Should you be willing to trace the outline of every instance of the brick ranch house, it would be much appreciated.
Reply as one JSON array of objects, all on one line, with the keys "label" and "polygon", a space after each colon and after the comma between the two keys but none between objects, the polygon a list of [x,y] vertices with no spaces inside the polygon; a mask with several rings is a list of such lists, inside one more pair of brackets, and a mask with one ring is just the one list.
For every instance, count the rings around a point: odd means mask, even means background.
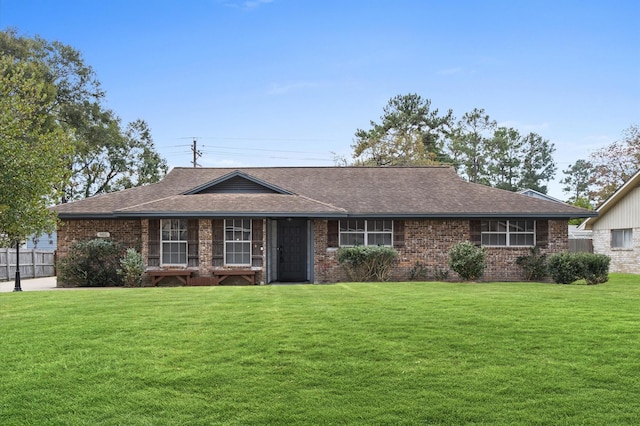
[{"label": "brick ranch house", "polygon": [[[590,211],[464,181],[450,166],[427,167],[328,167],[226,168],[175,168],[159,183],[101,195],[54,207],[61,220],[58,230],[58,257],[65,257],[73,242],[100,237],[112,239],[142,252],[152,282],[184,278],[165,275],[187,273],[202,285],[223,280],[225,284],[244,280],[258,284],[277,282],[302,282],[323,283],[345,281],[347,277],[336,259],[338,247],[358,245],[382,245],[395,247],[399,255],[392,273],[392,280],[409,280],[410,270],[420,263],[432,279],[438,271],[448,270],[448,250],[459,241],[471,241],[488,249],[486,280],[521,280],[524,272],[514,263],[517,257],[528,254],[530,247],[537,246],[545,253],[566,251],[568,246],[567,223],[570,218],[594,216]],[[454,280],[458,277],[452,271],[448,278]]]}]

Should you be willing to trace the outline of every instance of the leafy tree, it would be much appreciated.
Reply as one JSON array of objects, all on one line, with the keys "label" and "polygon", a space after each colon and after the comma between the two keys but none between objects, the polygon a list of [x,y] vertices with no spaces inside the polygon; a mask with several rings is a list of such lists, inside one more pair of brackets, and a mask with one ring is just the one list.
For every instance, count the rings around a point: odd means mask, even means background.
[{"label": "leafy tree", "polygon": [[460,172],[471,182],[486,184],[490,184],[487,156],[488,147],[490,136],[496,128],[497,123],[491,119],[484,109],[476,109],[463,115],[462,120],[458,120],[457,127],[453,133],[449,147],[453,159]]},{"label": "leafy tree", "polygon": [[590,156],[590,161],[593,165],[593,172],[590,184],[594,186],[591,194],[592,198],[598,202],[603,202],[640,169],[640,127],[637,125],[632,125],[623,132],[623,139],[594,152]]},{"label": "leafy tree", "polygon": [[52,188],[67,178],[67,167],[65,159],[69,154],[71,147],[69,136],[60,127],[52,126],[48,112],[53,103],[50,87],[35,78],[37,71],[32,64],[17,60],[9,55],[2,55],[0,60],[0,242],[4,245],[13,244],[24,239],[29,235],[52,231],[55,226],[55,216],[46,208],[54,195]]},{"label": "leafy tree", "polygon": [[555,149],[554,144],[544,139],[539,135],[535,133],[530,133],[523,138],[523,160],[520,180],[518,183],[518,188],[523,189],[532,189],[542,193],[546,194],[548,189],[545,183],[551,180],[555,175],[557,168],[553,156]]},{"label": "leafy tree", "polygon": [[113,119],[108,127],[102,129],[106,134],[109,141],[109,145],[95,144],[84,140],[76,145],[77,148],[71,186],[67,187],[66,198],[71,199],[87,197],[100,193],[116,191],[159,181],[166,172],[166,163],[153,148],[154,144],[147,123],[142,120],[137,120],[129,124],[124,132],[120,131],[119,120]]},{"label": "leafy tree", "polygon": [[494,187],[511,191],[517,191],[521,171],[522,159],[522,148],[523,144],[522,139],[518,131],[512,128],[498,127],[494,133],[493,138],[488,141],[487,148],[489,165],[488,163],[489,180],[490,184]]},{"label": "leafy tree", "polygon": [[586,199],[588,204],[590,204],[590,183],[594,171],[593,166],[589,161],[581,160],[577,160],[575,163],[570,165],[568,169],[563,170],[565,177],[559,182],[564,185],[563,190],[566,193],[570,194],[569,202],[573,203],[578,201]]},{"label": "leafy tree", "polygon": [[369,130],[357,129],[355,142],[352,146],[353,154],[356,164],[384,166],[432,164],[449,160],[444,152],[444,143],[446,136],[450,133],[453,117],[451,109],[441,117],[437,109],[431,110],[431,101],[423,98],[416,94],[410,94],[393,97],[383,109],[383,114],[380,118],[380,123],[370,122],[371,126]]},{"label": "leafy tree", "polygon": [[[556,151],[553,144],[534,133],[523,136],[514,128],[497,127],[497,122],[491,119],[484,109],[476,108],[466,114],[456,123],[451,109],[441,116],[437,110],[431,110],[431,102],[414,93],[391,98],[385,107],[379,123],[372,121],[370,130],[357,129],[352,147],[355,164],[383,166],[403,165],[454,164],[460,175],[470,181],[513,191],[528,188],[547,193],[546,183],[553,178],[557,169],[552,155]],[[334,156],[335,165],[348,165],[347,161],[339,156]]]},{"label": "leafy tree", "polygon": [[[580,197],[576,199],[569,202],[571,205],[589,210],[593,210],[593,206],[588,198],[584,197]],[[569,220],[569,225],[579,225],[586,220],[583,218],[576,218]]]},{"label": "leafy tree", "polygon": [[30,65],[30,76],[43,85],[43,91],[53,97],[48,107],[49,119],[44,123],[48,127],[60,127],[64,133],[71,135],[74,148],[73,152],[66,155],[67,166],[72,172],[71,184],[61,181],[56,186],[62,195],[59,200],[64,202],[126,187],[156,181],[163,176],[167,169],[166,163],[156,152],[146,124],[137,121],[123,128],[118,117],[103,105],[105,95],[93,69],[85,64],[79,51],[58,41],[50,42],[37,36],[33,38],[21,37],[14,28],[0,32],[0,55],[13,57]]}]

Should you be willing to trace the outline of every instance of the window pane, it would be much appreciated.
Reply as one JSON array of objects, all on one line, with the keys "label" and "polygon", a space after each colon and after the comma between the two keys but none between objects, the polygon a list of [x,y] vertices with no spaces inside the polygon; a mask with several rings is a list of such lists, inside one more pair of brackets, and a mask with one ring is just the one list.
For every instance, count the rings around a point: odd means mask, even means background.
[{"label": "window pane", "polygon": [[632,229],[628,229],[624,231],[623,244],[625,248],[632,248]]},{"label": "window pane", "polygon": [[[364,232],[365,220],[359,220],[351,219],[346,221],[345,222],[345,228],[341,229],[343,230],[351,232]],[[342,220],[341,223],[343,222]]]},{"label": "window pane", "polygon": [[633,245],[632,240],[632,229],[620,229],[616,230],[611,230],[611,248],[632,248]]},{"label": "window pane", "polygon": [[188,239],[187,228],[187,221],[179,219],[166,219],[161,221],[161,239],[164,241],[185,241]]},{"label": "window pane", "polygon": [[226,252],[225,263],[228,264],[246,265],[250,264],[251,254],[250,252],[251,246],[250,242],[226,242]]},{"label": "window pane", "polygon": [[364,245],[364,233],[341,233],[340,236],[340,246],[347,246]]},{"label": "window pane", "polygon": [[509,220],[509,226],[510,232],[534,232],[534,220]]},{"label": "window pane", "polygon": [[484,232],[506,232],[507,228],[507,222],[505,221],[491,220],[486,220],[488,221],[483,221],[481,225],[481,231]]},{"label": "window pane", "polygon": [[251,220],[243,219],[229,219],[225,221],[225,240],[230,241],[250,241],[251,237]]},{"label": "window pane", "polygon": [[391,244],[391,234],[387,233],[371,233],[369,234],[368,235],[368,245],[373,246],[383,245],[390,246]]},{"label": "window pane", "polygon": [[506,234],[491,234],[485,233],[487,234],[482,234],[482,245],[491,246],[506,246]]},{"label": "window pane", "polygon": [[510,237],[510,245],[515,246],[533,246],[534,244],[534,239],[532,234],[511,234]]},{"label": "window pane", "polygon": [[187,263],[187,244],[183,242],[166,242],[162,244],[162,263],[164,264],[183,265]]}]

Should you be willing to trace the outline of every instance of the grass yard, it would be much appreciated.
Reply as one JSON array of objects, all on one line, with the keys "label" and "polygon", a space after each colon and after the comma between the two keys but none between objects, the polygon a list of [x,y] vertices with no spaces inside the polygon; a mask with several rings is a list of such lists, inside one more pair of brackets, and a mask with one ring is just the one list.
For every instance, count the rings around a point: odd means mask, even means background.
[{"label": "grass yard", "polygon": [[453,284],[449,283],[403,283],[279,286],[170,288],[0,293],[0,425],[124,425],[407,424],[540,424],[585,425],[640,424],[640,276],[613,274],[610,282],[599,286],[520,283]]}]

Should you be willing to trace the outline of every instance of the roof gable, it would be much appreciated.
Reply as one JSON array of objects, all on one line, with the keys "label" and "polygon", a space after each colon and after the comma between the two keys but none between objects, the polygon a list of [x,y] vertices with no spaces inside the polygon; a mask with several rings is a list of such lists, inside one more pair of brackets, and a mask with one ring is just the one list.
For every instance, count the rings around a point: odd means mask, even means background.
[{"label": "roof gable", "polygon": [[291,195],[292,193],[267,182],[237,170],[235,171],[206,183],[183,193],[184,195],[205,194],[284,194]]},{"label": "roof gable", "polygon": [[637,188],[640,187],[640,170],[628,180],[613,194],[599,206],[596,210],[598,213],[597,217],[588,218],[580,227],[587,230],[593,229],[594,224],[605,216],[611,210],[615,207],[624,199]]}]

